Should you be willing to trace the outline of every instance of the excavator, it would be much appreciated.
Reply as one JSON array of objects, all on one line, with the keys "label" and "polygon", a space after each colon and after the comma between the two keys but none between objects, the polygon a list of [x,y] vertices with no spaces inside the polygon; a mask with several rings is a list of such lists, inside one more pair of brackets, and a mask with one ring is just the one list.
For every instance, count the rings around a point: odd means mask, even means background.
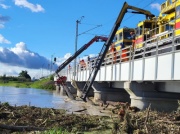
[{"label": "excavator", "polygon": [[86,83],[82,91],[83,92],[81,97],[83,101],[87,101],[87,96],[94,81],[102,63],[105,57],[107,52],[108,52],[110,45],[111,45],[115,35],[117,31],[120,26],[125,14],[128,12],[134,13],[137,14],[142,14],[146,16],[146,18],[152,18],[155,16],[152,13],[146,10],[136,7],[128,5],[128,3],[126,2],[124,2],[123,6],[112,29],[107,41],[106,42],[103,46],[97,58],[95,65],[91,71],[91,72],[87,81],[86,82]]},{"label": "excavator", "polygon": [[59,66],[55,73],[56,73],[57,77],[58,75],[57,84],[65,83],[64,82],[66,81],[66,77],[64,76],[59,76],[59,75],[58,73],[63,69],[73,60],[78,56],[85,50],[95,42],[102,41],[102,42],[106,42],[108,38],[106,37],[100,36],[96,36],[90,40],[87,44],[85,44],[77,51],[70,57],[64,62]]}]

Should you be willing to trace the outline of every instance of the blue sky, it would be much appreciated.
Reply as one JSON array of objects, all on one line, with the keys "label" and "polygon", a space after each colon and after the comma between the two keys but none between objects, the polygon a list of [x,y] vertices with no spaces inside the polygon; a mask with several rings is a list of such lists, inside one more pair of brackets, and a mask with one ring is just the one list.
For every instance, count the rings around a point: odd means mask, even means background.
[{"label": "blue sky", "polygon": [[[108,36],[125,0],[54,0],[0,0],[0,75],[17,75],[23,70],[27,70],[31,77],[40,77],[49,73],[49,70],[47,70],[51,61],[54,57],[57,57],[57,64],[53,67],[54,69],[67,58],[74,53],[75,47],[75,40],[76,20],[80,20],[81,16],[85,16],[84,17],[79,25],[78,32],[80,34],[78,37],[78,48],[79,48],[90,40],[96,35]],[[142,8],[149,10],[157,16],[159,13],[159,5],[165,0],[127,0],[126,2],[130,5]],[[142,15],[136,15],[127,13],[124,18],[121,27],[130,27],[135,28],[138,22],[146,18]],[[86,55],[90,55],[97,54],[100,50],[103,43],[94,43],[90,48],[81,54],[81,58]],[[98,28],[97,25],[102,25]]]}]

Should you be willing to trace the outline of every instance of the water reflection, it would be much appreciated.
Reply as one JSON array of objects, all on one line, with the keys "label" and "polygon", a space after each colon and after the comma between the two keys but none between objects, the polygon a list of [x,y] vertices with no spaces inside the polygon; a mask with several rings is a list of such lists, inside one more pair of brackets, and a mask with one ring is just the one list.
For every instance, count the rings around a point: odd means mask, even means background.
[{"label": "water reflection", "polygon": [[64,97],[53,93],[53,92],[48,91],[39,89],[29,88],[24,88],[6,87],[0,87],[0,102],[8,102],[9,104],[14,106],[15,105],[19,106],[22,105],[29,105],[39,107],[56,108],[60,108],[60,105],[64,104]]}]

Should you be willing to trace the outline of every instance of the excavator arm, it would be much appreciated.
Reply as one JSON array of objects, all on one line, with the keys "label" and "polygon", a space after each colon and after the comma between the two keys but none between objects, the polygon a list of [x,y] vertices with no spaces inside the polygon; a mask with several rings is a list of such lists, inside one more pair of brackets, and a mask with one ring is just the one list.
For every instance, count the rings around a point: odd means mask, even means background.
[{"label": "excavator arm", "polygon": [[64,62],[59,66],[55,73],[59,76],[58,73],[65,67],[73,60],[85,50],[92,44],[95,42],[100,41],[98,40],[105,42],[106,42],[108,38],[106,37],[99,36],[95,36],[94,38],[90,40],[87,44],[84,45],[76,52]]},{"label": "excavator arm", "polygon": [[98,56],[96,61],[95,66],[91,72],[89,77],[83,89],[83,93],[81,98],[85,101],[86,101],[86,98],[94,81],[102,63],[106,54],[107,53],[110,46],[112,42],[116,32],[120,26],[121,23],[124,17],[124,16],[128,10],[129,9],[136,11],[136,12],[133,13],[143,14],[150,18],[154,17],[155,16],[148,11],[137,7],[131,6],[129,5],[125,2],[121,10],[113,27],[107,41],[106,42],[102,48],[100,54],[99,52],[99,56]]},{"label": "excavator arm", "polygon": [[129,10],[130,9],[135,10],[136,11],[126,11],[129,12],[137,14],[144,14],[146,17],[147,20],[149,18],[151,21],[154,16],[155,18],[155,15],[150,12],[150,11],[138,8],[133,6],[127,5]]}]

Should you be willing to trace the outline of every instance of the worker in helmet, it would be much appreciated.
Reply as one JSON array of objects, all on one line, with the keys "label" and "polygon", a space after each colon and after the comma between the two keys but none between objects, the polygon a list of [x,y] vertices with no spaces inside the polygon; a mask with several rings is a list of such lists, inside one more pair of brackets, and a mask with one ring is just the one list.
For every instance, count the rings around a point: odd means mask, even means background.
[{"label": "worker in helmet", "polygon": [[130,33],[130,34],[131,35],[133,50],[135,46],[135,34],[132,30]]}]

